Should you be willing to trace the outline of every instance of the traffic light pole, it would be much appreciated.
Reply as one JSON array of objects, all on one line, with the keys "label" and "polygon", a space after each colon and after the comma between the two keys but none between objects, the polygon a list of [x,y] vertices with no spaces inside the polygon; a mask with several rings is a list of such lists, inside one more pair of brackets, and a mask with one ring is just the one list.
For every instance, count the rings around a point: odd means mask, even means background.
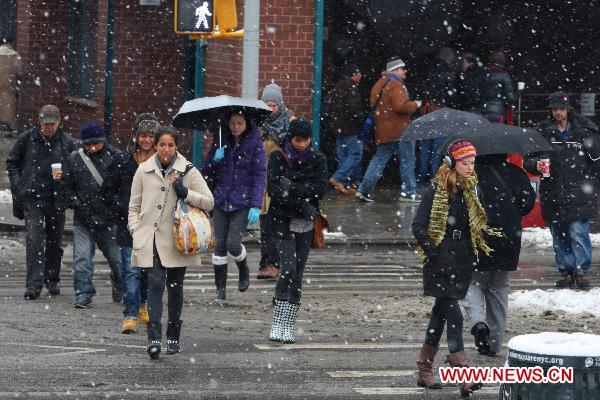
[{"label": "traffic light pole", "polygon": [[312,138],[313,146],[319,149],[320,143],[320,132],[321,110],[322,86],[322,70],[323,48],[324,26],[324,4],[325,0],[316,0],[315,7],[316,5],[314,44],[313,67],[313,85],[312,108]]},{"label": "traffic light pole", "polygon": [[244,6],[244,19],[243,54],[242,89],[242,98],[258,99],[258,81],[259,59],[259,33],[260,11],[260,0],[246,0]]},{"label": "traffic light pole", "polygon": [[[196,40],[195,59],[195,98],[204,97],[204,84],[205,50],[207,43],[205,40]],[[192,162],[199,170],[202,166],[203,150],[203,138],[204,132],[201,130],[193,130],[193,149]]]}]

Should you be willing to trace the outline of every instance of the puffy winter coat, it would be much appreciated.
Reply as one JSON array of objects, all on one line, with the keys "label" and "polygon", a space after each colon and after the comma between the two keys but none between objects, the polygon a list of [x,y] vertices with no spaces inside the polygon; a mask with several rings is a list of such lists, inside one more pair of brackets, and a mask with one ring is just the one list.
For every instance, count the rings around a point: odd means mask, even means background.
[{"label": "puffy winter coat", "polygon": [[[144,268],[153,268],[153,247],[155,244],[162,264],[166,268],[190,266],[196,266],[201,264],[200,255],[185,255],[177,251],[173,231],[174,213],[177,197],[172,185],[171,174],[184,172],[189,162],[181,154],[177,153],[177,157],[171,169],[171,173],[163,177],[154,156],[140,164],[134,176],[131,189],[131,196],[129,204],[128,227],[133,238],[133,246],[132,265]],[[213,209],[213,198],[203,177],[196,168],[192,168],[183,178],[183,185],[189,189],[185,202],[208,212]]]},{"label": "puffy winter coat", "polygon": [[483,104],[482,109],[483,114],[490,113],[504,114],[507,106],[514,105],[516,101],[511,77],[503,66],[496,64],[492,64],[485,69],[485,74],[483,79],[482,100]]},{"label": "puffy winter coat", "polygon": [[487,257],[483,252],[479,256],[478,270],[495,270],[512,271],[517,269],[521,246],[521,225],[522,217],[531,211],[535,203],[535,192],[524,170],[506,162],[506,155],[478,156],[476,163],[476,171],[478,178],[478,186],[483,193],[486,201],[484,205],[489,226],[503,229],[504,237],[486,236],[486,242],[494,251]]},{"label": "puffy winter coat", "polygon": [[[108,225],[112,225],[118,223],[118,213],[109,206],[102,194],[101,188],[84,162],[78,150],[75,150],[69,155],[63,168],[63,175],[60,181],[55,183],[57,194],[57,205],[74,209],[74,223],[83,225],[89,228],[102,228]],[[115,147],[105,142],[103,148],[94,154],[87,154],[103,179],[106,179],[114,157],[119,155],[120,151]]]},{"label": "puffy winter coat", "polygon": [[571,110],[568,117],[569,129],[567,139],[562,139],[553,119],[550,117],[536,127],[557,151],[544,154],[533,154],[525,158],[524,166],[532,174],[541,175],[535,166],[538,160],[545,158],[550,158],[550,177],[541,179],[540,196],[543,218],[548,223],[552,221],[570,222],[595,217],[597,204],[597,165],[600,161],[594,161],[600,159],[600,139],[597,126],[585,117],[574,115]]},{"label": "puffy winter coat", "polygon": [[412,224],[413,234],[424,250],[429,260],[423,265],[423,280],[424,294],[428,296],[446,298],[461,299],[465,297],[471,281],[472,274],[476,266],[476,260],[471,248],[468,211],[461,190],[449,199],[449,208],[447,222],[446,233],[439,246],[435,245],[427,233],[436,185],[431,185],[423,196]]},{"label": "puffy winter coat", "polygon": [[[376,83],[371,90],[370,99],[370,104],[372,108],[377,104],[374,114],[375,128],[375,139],[377,144],[391,143],[398,140],[410,122],[410,116],[417,110],[417,103],[410,100],[407,89],[403,81],[399,78],[385,73]],[[381,96],[378,104],[377,102],[377,97],[381,90]],[[382,86],[389,81],[384,87]]]},{"label": "puffy winter coat", "polygon": [[461,75],[457,85],[457,108],[464,111],[479,113],[482,113],[482,95],[484,70],[476,64],[472,64]]},{"label": "puffy winter coat", "polygon": [[214,162],[214,155],[219,146],[219,139],[214,140],[211,148],[202,167],[202,173],[206,180],[209,187],[213,193],[216,206],[222,206],[228,201],[234,206],[239,208],[252,207],[261,208],[263,204],[263,197],[265,188],[266,170],[266,163],[265,148],[258,129],[254,128],[243,133],[236,145],[233,135],[226,135],[222,144],[226,146],[224,158],[218,162]]},{"label": "puffy winter coat", "polygon": [[340,81],[334,88],[332,93],[330,109],[331,127],[336,137],[344,137],[353,135],[357,135],[360,130],[366,114],[366,108],[362,100],[358,85],[353,82],[351,78],[347,77]]},{"label": "puffy winter coat", "polygon": [[[306,215],[314,211],[319,214],[319,201],[326,193],[328,176],[326,167],[327,163],[326,157],[320,152],[315,150],[310,160],[300,166],[290,166],[282,154],[276,151],[271,154],[269,162],[267,192],[271,198],[271,202],[267,215],[267,224],[276,237],[286,239],[290,237],[290,223],[292,218],[313,219],[315,215]],[[281,185],[279,180],[282,176],[287,177],[292,183],[288,192]],[[305,207],[308,203],[313,207]]]}]

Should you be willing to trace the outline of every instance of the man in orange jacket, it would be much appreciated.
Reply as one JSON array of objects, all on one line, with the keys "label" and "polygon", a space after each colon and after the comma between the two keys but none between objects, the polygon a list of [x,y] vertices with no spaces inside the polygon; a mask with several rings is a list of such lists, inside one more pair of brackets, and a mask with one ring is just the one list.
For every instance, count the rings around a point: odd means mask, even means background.
[{"label": "man in orange jacket", "polygon": [[395,57],[388,62],[382,76],[372,88],[370,96],[370,104],[374,109],[376,152],[370,162],[367,170],[356,194],[359,199],[368,202],[373,201],[372,192],[390,158],[395,155],[399,161],[399,168],[402,181],[402,189],[400,195],[400,201],[420,202],[420,197],[416,192],[415,163],[415,142],[400,142],[399,140],[404,130],[410,122],[410,117],[422,104],[420,100],[411,100],[404,82],[407,74],[406,64],[399,58]]}]

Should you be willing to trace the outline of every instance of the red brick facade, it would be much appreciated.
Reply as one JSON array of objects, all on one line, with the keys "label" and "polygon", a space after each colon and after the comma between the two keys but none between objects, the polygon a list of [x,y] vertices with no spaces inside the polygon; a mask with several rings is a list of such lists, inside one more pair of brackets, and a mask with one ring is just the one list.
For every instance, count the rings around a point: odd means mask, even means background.
[{"label": "red brick facade", "polygon": [[[184,39],[173,32],[173,0],[159,6],[141,6],[138,1],[115,2],[115,52],[113,62],[113,85],[112,132],[116,140],[121,143],[129,137],[132,123],[137,113],[152,111],[164,122],[170,121],[183,102],[184,68]],[[102,122],[104,118],[106,43],[106,29],[108,0],[98,0],[98,42],[95,102],[77,100],[67,97],[68,0],[41,1],[41,0],[18,1],[17,12],[17,48],[23,59],[25,70],[19,106],[20,126],[30,126],[37,122],[37,110],[42,104],[51,103],[59,106],[63,115],[65,128],[76,136],[82,122],[92,119]],[[309,115],[311,104],[313,39],[314,29],[314,0],[269,0],[261,1],[259,91],[272,80],[282,86],[286,105],[297,114]],[[206,54],[205,95],[229,94],[240,95],[242,72],[242,39],[209,39]],[[240,28],[243,24],[243,1],[238,1]]]}]

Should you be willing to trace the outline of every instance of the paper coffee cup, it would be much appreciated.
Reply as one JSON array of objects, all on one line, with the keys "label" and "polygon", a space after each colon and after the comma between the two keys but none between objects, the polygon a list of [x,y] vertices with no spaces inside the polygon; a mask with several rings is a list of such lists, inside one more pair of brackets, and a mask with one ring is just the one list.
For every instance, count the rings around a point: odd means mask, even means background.
[{"label": "paper coffee cup", "polygon": [[547,158],[539,160],[544,164],[544,171],[542,175],[542,177],[549,177],[550,175],[550,159]]},{"label": "paper coffee cup", "polygon": [[54,163],[50,165],[53,172],[61,172],[62,170],[62,164],[60,163]]}]

